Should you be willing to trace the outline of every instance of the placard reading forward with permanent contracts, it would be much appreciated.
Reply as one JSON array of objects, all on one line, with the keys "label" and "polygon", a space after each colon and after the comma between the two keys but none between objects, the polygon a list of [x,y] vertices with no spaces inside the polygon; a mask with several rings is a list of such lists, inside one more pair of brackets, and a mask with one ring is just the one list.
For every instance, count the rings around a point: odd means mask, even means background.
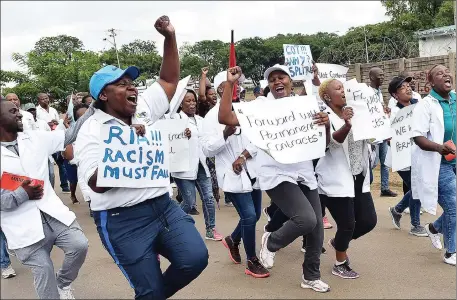
[{"label": "placard reading forward with permanent contracts", "polygon": [[100,144],[99,161],[97,177],[97,186],[102,187],[148,188],[149,187],[166,187],[170,184],[169,173],[169,147],[168,132],[151,126],[146,127],[146,132],[144,136],[138,136],[133,128],[126,126],[112,125],[106,124],[101,126],[100,137],[101,137]]},{"label": "placard reading forward with permanent contracts", "polygon": [[285,164],[291,164],[310,160],[324,156],[326,145],[325,126],[319,126],[315,124],[313,117],[319,110],[315,97],[311,96],[302,96],[298,97],[289,97],[280,99],[272,100],[260,96],[256,101],[237,103],[233,104],[234,110],[238,118],[242,131],[253,144],[269,153],[277,162]]}]

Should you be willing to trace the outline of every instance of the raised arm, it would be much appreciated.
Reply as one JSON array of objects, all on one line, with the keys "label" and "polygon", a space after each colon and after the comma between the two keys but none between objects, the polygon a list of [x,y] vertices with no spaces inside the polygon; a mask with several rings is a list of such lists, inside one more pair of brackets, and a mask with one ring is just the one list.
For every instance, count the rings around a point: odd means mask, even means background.
[{"label": "raised arm", "polygon": [[221,101],[219,110],[218,119],[219,123],[229,126],[239,126],[239,122],[236,115],[232,110],[232,95],[234,87],[234,83],[239,79],[242,73],[241,68],[237,66],[238,67],[229,68],[227,72],[227,81],[226,81]]},{"label": "raised arm", "polygon": [[351,119],[353,115],[353,111],[351,107],[348,107],[343,110],[343,118],[345,122],[345,124],[339,129],[334,132],[333,131],[332,137],[336,142],[340,144],[344,142],[352,127]]},{"label": "raised arm", "polygon": [[199,88],[198,95],[199,99],[201,102],[205,102],[206,100],[206,84],[207,74],[209,70],[209,68],[208,67],[204,67],[203,69],[202,67],[202,72],[201,77],[199,83]]},{"label": "raised arm", "polygon": [[168,17],[169,16],[162,16],[156,21],[155,26],[156,30],[165,37],[164,44],[163,58],[162,65],[160,70],[158,82],[162,87],[167,95],[169,100],[171,100],[175,94],[180,74],[180,65],[177,44],[176,39],[175,30]]}]

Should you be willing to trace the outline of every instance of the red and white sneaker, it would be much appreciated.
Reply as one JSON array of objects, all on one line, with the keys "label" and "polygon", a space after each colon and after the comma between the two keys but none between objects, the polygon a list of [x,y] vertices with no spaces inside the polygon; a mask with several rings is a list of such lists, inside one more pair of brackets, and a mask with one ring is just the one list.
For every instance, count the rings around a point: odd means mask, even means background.
[{"label": "red and white sneaker", "polygon": [[323,218],[323,225],[324,229],[329,229],[333,228],[332,224],[329,222],[327,217],[325,215]]},{"label": "red and white sneaker", "polygon": [[206,232],[206,234],[205,239],[217,241],[221,241],[223,240],[223,236],[217,232],[218,231],[214,228],[212,229],[208,229]]}]

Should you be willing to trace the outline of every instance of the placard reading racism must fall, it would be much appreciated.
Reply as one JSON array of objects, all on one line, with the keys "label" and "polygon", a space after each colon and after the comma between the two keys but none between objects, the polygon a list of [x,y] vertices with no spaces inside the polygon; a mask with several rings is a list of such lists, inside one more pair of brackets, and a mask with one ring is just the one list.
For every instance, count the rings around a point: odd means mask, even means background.
[{"label": "placard reading racism must fall", "polygon": [[146,132],[144,136],[138,136],[133,128],[127,126],[111,125],[106,124],[101,127],[100,135],[101,139],[100,144],[99,161],[97,177],[97,186],[102,187],[117,187],[136,188],[159,187],[165,187],[169,185],[169,149],[168,132],[151,126],[146,127]]},{"label": "placard reading racism must fall", "polygon": [[285,64],[288,67],[293,80],[310,80],[313,78],[312,65],[312,56],[311,51],[309,45],[296,45],[284,44],[283,46],[284,50]]},{"label": "placard reading racism must fall", "polygon": [[311,160],[325,155],[326,142],[325,131],[325,126],[319,126],[315,124],[313,117],[319,110],[317,102],[314,96],[302,96],[298,97],[291,97],[273,100],[260,97],[256,100],[249,102],[234,103],[233,106],[243,132],[253,144],[269,153],[278,163],[288,164]]},{"label": "placard reading racism must fall", "polygon": [[344,83],[345,94],[347,106],[353,108],[354,114],[352,121],[352,129],[355,141],[361,140],[374,139],[380,141],[391,137],[390,126],[390,122],[388,116],[385,114],[383,105],[382,98],[375,94],[374,90],[363,83],[359,83],[354,79],[353,79]]},{"label": "placard reading racism must fall", "polygon": [[414,105],[410,105],[399,110],[395,116],[391,118],[391,126],[392,138],[390,142],[392,157],[392,171],[395,172],[406,168],[411,166],[412,147],[414,143],[412,136],[412,121],[413,111],[415,107],[415,103]]},{"label": "placard reading racism must fall", "polygon": [[155,123],[155,128],[162,130],[167,130],[168,132],[169,143],[170,149],[169,147],[170,172],[184,172],[190,170],[190,162],[189,139],[185,136],[184,132],[188,125],[188,119],[167,119],[165,120],[160,120]]}]

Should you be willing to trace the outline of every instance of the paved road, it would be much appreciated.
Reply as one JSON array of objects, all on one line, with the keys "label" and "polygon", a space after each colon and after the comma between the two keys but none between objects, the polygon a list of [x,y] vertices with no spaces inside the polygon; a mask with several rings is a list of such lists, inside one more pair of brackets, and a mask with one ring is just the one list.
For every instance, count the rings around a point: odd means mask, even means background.
[{"label": "paved road", "polygon": [[[301,299],[305,298],[326,299],[384,298],[409,299],[456,299],[456,269],[443,263],[440,251],[433,249],[428,238],[419,238],[408,235],[409,216],[404,217],[404,230],[398,231],[393,229],[387,211],[387,207],[397,202],[399,198],[379,198],[379,184],[373,185],[378,218],[378,225],[374,231],[357,241],[351,242],[350,254],[352,267],[360,273],[361,277],[356,280],[344,280],[331,275],[331,268],[335,258],[330,251],[321,257],[322,279],[329,283],[332,289],[330,293],[320,294],[300,288],[301,266],[303,255],[300,251],[301,241],[297,240],[291,245],[277,254],[274,268],[268,279],[257,279],[244,275],[244,265],[233,265],[229,259],[226,250],[220,242],[207,241],[210,257],[209,265],[202,275],[189,286],[173,297],[177,299],[230,299]],[[60,195],[64,201],[74,211],[90,242],[89,254],[77,280],[73,285],[76,297],[80,299],[133,299],[133,293],[127,282],[102,246],[86,204],[72,205],[68,195]],[[28,268],[22,266],[12,257],[13,264],[18,276],[12,279],[1,280],[1,299],[34,299],[33,279]],[[234,208],[222,207],[217,213],[217,227],[222,234],[229,234],[239,219]],[[63,257],[61,250],[55,248],[52,255],[57,270]],[[257,226],[257,240],[259,242],[266,219],[263,215]],[[204,234],[203,214],[195,218],[199,231]],[[325,242],[334,235],[334,229],[325,231]],[[423,214],[422,223],[434,220],[434,216]],[[263,205],[268,205],[270,199],[264,194]],[[393,188],[399,192],[400,186],[396,180]],[[166,267],[167,263],[164,258],[161,266]]]}]

